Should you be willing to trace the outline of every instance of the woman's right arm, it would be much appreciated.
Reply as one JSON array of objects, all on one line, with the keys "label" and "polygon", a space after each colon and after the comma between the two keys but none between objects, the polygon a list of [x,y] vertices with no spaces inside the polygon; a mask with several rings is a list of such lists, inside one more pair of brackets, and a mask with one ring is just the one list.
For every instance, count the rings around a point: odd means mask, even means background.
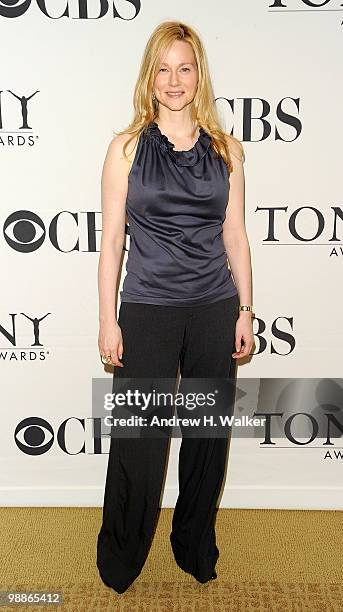
[{"label": "woman's right arm", "polygon": [[126,133],[115,137],[109,144],[102,171],[101,185],[102,230],[98,271],[99,317],[99,331],[98,344],[100,355],[111,356],[112,364],[121,367],[125,367],[120,362],[123,352],[123,342],[121,330],[116,319],[117,299],[117,286],[125,238],[125,218],[126,212],[125,208],[128,184],[129,163],[123,156],[123,146],[127,138]]}]

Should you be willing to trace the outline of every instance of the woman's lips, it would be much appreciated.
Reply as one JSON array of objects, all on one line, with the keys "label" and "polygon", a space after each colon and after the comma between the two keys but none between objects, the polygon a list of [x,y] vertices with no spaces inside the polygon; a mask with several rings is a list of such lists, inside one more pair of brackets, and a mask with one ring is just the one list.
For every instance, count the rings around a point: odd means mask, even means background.
[{"label": "woman's lips", "polygon": [[167,92],[167,95],[171,97],[176,98],[181,97],[179,96],[183,95],[183,92]]}]

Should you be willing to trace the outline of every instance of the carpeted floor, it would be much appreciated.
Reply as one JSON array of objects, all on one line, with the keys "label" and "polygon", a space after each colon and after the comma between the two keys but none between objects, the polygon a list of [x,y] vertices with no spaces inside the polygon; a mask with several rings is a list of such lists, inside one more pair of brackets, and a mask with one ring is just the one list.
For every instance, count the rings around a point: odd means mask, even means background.
[{"label": "carpeted floor", "polygon": [[63,592],[63,605],[0,606],[1,610],[13,610],[85,612],[234,612],[248,611],[261,612],[271,611],[288,612],[343,612],[342,512],[274,510],[219,509],[216,523],[217,543],[220,553],[216,568],[219,578],[202,586],[178,567],[174,560],[169,542],[169,536],[173,509],[162,509],[151,549],[142,573],[123,595],[117,594],[102,583],[96,567],[96,541],[101,522],[101,508],[1,508],[1,591],[11,590]]}]

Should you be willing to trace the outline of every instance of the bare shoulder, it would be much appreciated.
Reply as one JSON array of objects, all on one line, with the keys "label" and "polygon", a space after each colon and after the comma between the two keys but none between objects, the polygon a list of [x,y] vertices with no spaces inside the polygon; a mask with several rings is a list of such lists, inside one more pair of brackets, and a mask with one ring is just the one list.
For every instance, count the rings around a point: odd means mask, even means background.
[{"label": "bare shoulder", "polygon": [[[134,156],[136,144],[136,137],[133,139],[132,134],[126,133],[119,134],[113,137],[108,146],[105,158],[103,173],[111,177],[112,180],[118,180],[127,182],[128,177]],[[123,150],[125,145],[132,137],[131,142],[127,145],[126,153],[127,157],[124,156],[124,152]]]},{"label": "bare shoulder", "polygon": [[108,155],[114,159],[122,161],[128,163],[128,161],[124,155],[124,146],[131,140],[129,144],[126,149],[126,154],[128,158],[132,160],[132,156],[135,150],[137,142],[137,137],[132,138],[132,134],[125,132],[115,136],[109,144],[108,149]]},{"label": "bare shoulder", "polygon": [[228,144],[231,160],[234,167],[242,165],[244,162],[244,155],[243,148],[240,142],[237,138],[230,136],[232,135],[225,134],[227,143]]}]

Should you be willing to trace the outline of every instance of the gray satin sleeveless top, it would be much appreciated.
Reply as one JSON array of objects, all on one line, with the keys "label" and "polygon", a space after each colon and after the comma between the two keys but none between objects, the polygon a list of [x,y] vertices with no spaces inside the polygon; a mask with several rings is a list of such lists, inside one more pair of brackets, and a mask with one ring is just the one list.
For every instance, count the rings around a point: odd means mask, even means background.
[{"label": "gray satin sleeveless top", "polygon": [[174,146],[160,130],[156,122],[152,122],[140,135],[128,179],[128,190],[126,204],[130,235],[130,244],[126,266],[126,272],[120,297],[122,302],[133,302],[175,306],[185,306],[210,303],[238,294],[229,268],[222,238],[222,229],[229,193],[229,172],[222,158],[215,158],[215,153],[210,146],[211,137],[202,127],[196,144],[188,151],[174,151]]}]

